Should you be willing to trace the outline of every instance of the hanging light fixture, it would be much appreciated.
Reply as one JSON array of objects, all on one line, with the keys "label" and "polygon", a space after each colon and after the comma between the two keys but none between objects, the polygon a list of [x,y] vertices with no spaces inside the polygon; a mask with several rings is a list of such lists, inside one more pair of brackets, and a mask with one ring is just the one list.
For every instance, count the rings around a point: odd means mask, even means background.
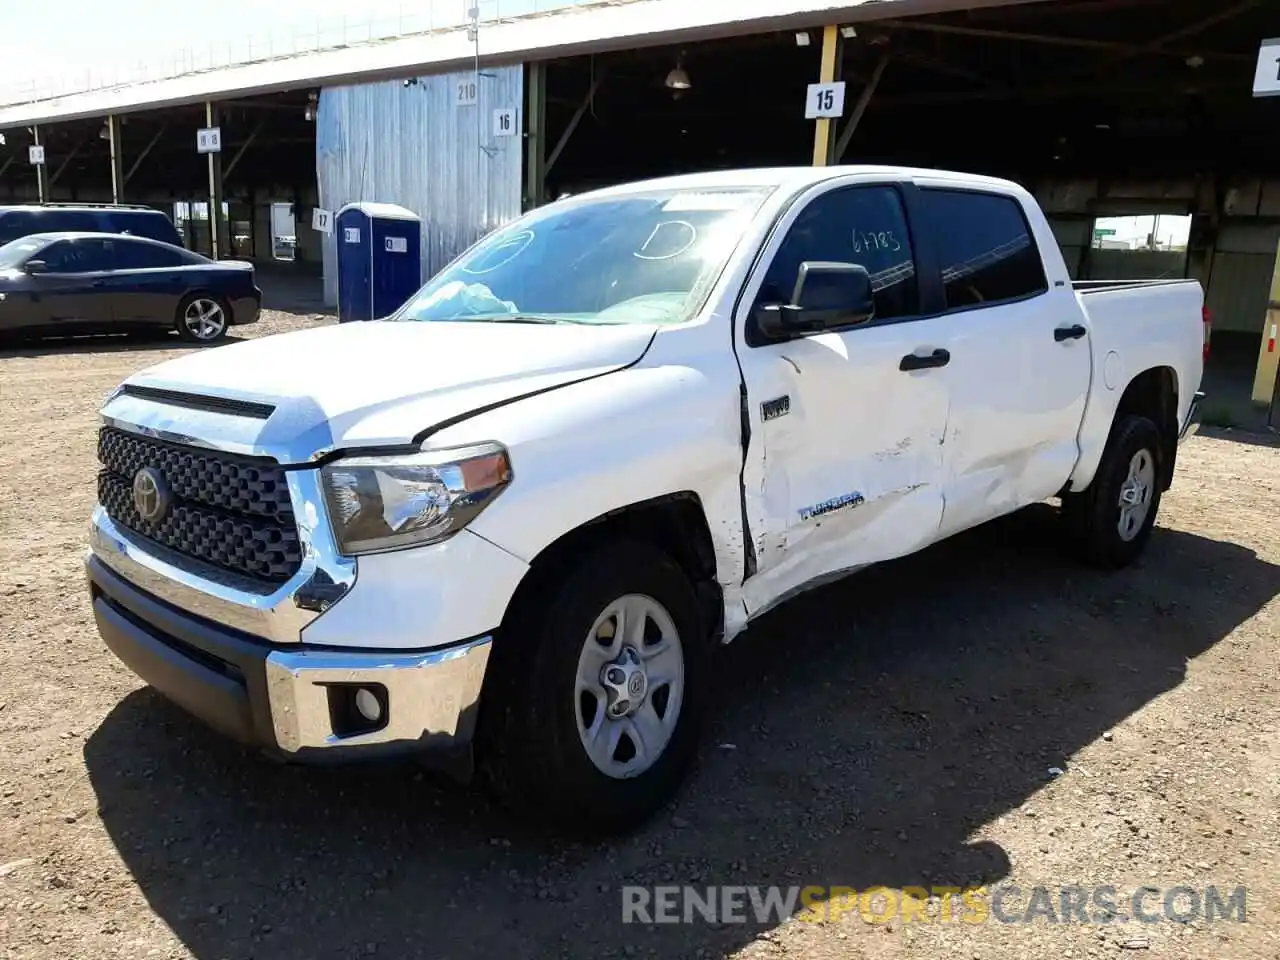
[{"label": "hanging light fixture", "polygon": [[310,122],[315,121],[318,109],[318,93],[313,91],[308,96],[308,101],[304,113],[305,119]]},{"label": "hanging light fixture", "polygon": [[690,89],[692,85],[689,75],[683,66],[683,51],[678,58],[675,66],[668,74],[665,80],[665,86],[673,91],[682,92]]}]

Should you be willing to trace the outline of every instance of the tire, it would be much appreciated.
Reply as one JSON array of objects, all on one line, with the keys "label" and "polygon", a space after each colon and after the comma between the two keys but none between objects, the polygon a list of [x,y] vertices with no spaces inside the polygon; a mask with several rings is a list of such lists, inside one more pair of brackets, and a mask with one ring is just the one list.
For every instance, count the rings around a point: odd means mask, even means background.
[{"label": "tire", "polygon": [[[499,800],[519,815],[531,815],[577,834],[607,835],[633,829],[647,820],[674,795],[694,757],[707,688],[711,640],[699,614],[693,585],[669,555],[644,542],[621,540],[598,547],[533,593],[538,596],[513,615],[490,664],[494,682],[487,684],[481,706],[479,755],[482,771]],[[607,744],[611,735],[616,742],[607,769],[600,764],[609,749],[601,745],[594,760],[586,743]],[[643,632],[617,631],[616,611],[623,605],[623,622],[644,623]],[[670,650],[678,651],[683,683],[659,683],[675,672]],[[646,750],[633,739],[640,732],[663,745]],[[604,688],[605,670],[626,668],[613,675],[614,690]],[[599,678],[592,691],[583,690],[582,675]],[[609,707],[631,711],[618,720],[610,714]],[[647,675],[645,681],[635,681],[638,671]]]},{"label": "tire", "polygon": [[225,336],[230,325],[230,309],[225,300],[212,294],[196,293],[184,297],[175,311],[174,326],[181,339],[187,342],[199,344],[216,343]]},{"label": "tire", "polygon": [[1071,546],[1080,559],[1101,569],[1120,569],[1132,563],[1144,550],[1153,530],[1162,494],[1160,479],[1164,458],[1160,431],[1151,419],[1137,415],[1126,415],[1115,424],[1092,483],[1084,492],[1063,496],[1062,515]]}]

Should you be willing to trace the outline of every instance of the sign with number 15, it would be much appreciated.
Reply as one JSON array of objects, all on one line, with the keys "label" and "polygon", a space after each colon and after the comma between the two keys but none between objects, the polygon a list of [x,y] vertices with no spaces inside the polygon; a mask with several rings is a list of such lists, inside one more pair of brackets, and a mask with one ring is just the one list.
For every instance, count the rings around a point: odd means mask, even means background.
[{"label": "sign with number 15", "polygon": [[843,115],[845,95],[845,81],[809,84],[807,90],[805,113],[806,119],[837,118]]}]

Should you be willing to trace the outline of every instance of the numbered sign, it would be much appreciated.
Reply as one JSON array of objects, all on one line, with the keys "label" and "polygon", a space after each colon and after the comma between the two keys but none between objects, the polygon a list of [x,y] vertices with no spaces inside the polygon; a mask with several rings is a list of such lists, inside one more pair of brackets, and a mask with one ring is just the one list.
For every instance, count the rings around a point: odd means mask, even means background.
[{"label": "numbered sign", "polygon": [[475,105],[478,101],[478,84],[476,78],[474,76],[454,81],[455,95],[455,106],[461,107]]},{"label": "numbered sign", "polygon": [[197,130],[196,146],[198,154],[220,153],[222,148],[220,127],[210,127]]},{"label": "numbered sign", "polygon": [[805,119],[836,118],[843,116],[845,96],[845,82],[808,84],[805,111]]},{"label": "numbered sign", "polygon": [[344,242],[350,244],[356,244],[360,243],[361,237],[361,230],[357,227],[348,227],[344,229]]},{"label": "numbered sign", "polygon": [[1280,96],[1280,37],[1262,41],[1257,64],[1252,92],[1255,97]]},{"label": "numbered sign", "polygon": [[513,108],[502,108],[493,110],[492,120],[494,137],[503,137],[514,136],[519,132],[518,117],[518,111]]},{"label": "numbered sign", "polygon": [[29,147],[28,153],[29,157],[29,163],[32,165],[43,165],[45,162],[45,148],[41,145],[34,145]]},{"label": "numbered sign", "polygon": [[323,234],[331,234],[333,229],[333,216],[332,211],[318,207],[313,209],[312,224],[312,229]]},{"label": "numbered sign", "polygon": [[408,248],[407,243],[407,238],[389,236],[385,238],[385,248],[386,252],[395,253],[407,253]]}]

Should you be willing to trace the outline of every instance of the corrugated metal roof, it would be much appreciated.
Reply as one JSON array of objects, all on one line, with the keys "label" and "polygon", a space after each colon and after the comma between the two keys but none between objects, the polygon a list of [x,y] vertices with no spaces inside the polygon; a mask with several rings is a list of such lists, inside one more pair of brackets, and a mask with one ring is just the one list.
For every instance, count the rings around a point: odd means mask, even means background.
[{"label": "corrugated metal roof", "polygon": [[[480,65],[517,63],[526,60],[747,33],[793,26],[836,22],[852,23],[889,17],[1007,5],[1030,0],[735,0],[731,2],[690,2],[686,0],[605,0],[561,10],[480,25]],[[152,82],[125,85],[0,107],[0,128],[101,116],[302,88],[462,69],[475,61],[476,49],[464,26],[204,71]]]}]

